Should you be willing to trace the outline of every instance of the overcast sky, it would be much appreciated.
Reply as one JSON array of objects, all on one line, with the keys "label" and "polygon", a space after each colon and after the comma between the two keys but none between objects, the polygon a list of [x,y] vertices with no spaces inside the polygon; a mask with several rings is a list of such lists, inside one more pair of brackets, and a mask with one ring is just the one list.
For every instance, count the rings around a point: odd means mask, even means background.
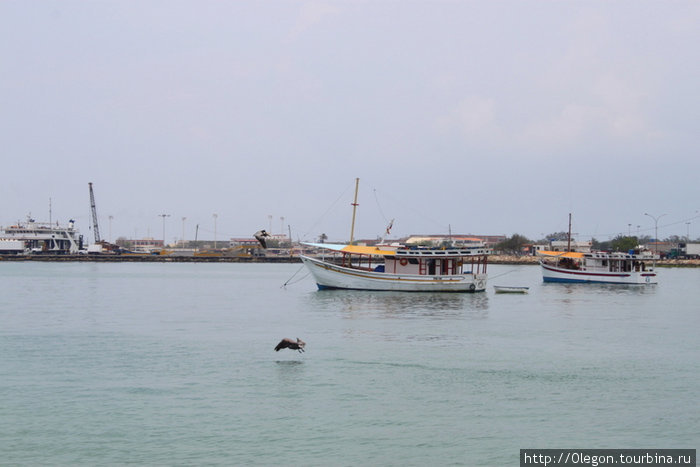
[{"label": "overcast sky", "polygon": [[578,238],[605,240],[619,234],[653,234],[654,220],[643,213],[659,216],[660,237],[700,233],[700,2],[694,1],[238,1],[51,1],[1,0],[0,5],[0,156],[3,170],[0,225],[10,225],[30,214],[40,221],[56,220],[75,219],[82,233],[91,239],[88,183],[93,181],[102,237],[163,237],[163,213],[167,242],[182,237],[184,216],[185,238],[213,239],[216,213],[217,239],[247,236],[262,228],[312,242],[322,233],[337,241],[349,240],[354,178],[361,178],[355,238],[377,238],[394,217],[393,237],[419,233],[522,234],[534,239],[566,229],[570,211]]}]

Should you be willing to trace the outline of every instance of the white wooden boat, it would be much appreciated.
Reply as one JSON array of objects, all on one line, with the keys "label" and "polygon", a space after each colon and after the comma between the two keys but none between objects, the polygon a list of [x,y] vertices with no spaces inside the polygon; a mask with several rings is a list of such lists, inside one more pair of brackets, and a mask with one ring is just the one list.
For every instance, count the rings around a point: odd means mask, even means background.
[{"label": "white wooden boat", "polygon": [[487,281],[487,259],[490,252],[482,243],[474,246],[447,249],[411,247],[396,245],[362,246],[336,244],[304,243],[308,246],[321,249],[332,256],[328,258],[320,258],[301,254],[301,259],[313,276],[319,289],[337,289],[387,291],[428,292],[480,292],[485,290]]},{"label": "white wooden boat", "polygon": [[525,294],[529,292],[529,287],[519,286],[494,286],[495,293],[510,293]]},{"label": "white wooden boat", "polygon": [[540,261],[544,282],[597,283],[622,284],[654,284],[658,283],[653,263],[659,257],[648,252],[640,253],[631,252],[627,253],[617,252],[592,252],[588,253],[541,251],[537,253],[544,257]]},{"label": "white wooden boat", "polygon": [[540,261],[544,282],[593,283],[622,284],[656,284],[655,261],[660,257],[648,251],[610,252],[597,251],[591,252],[571,252],[571,214],[569,214],[569,223],[567,251],[539,251],[538,255],[543,257]]},{"label": "white wooden boat", "polygon": [[[359,177],[355,181],[352,223],[349,244],[302,243],[324,252],[320,258],[308,254],[299,256],[314,278],[319,289],[336,289],[382,291],[428,292],[480,292],[485,290],[487,279],[487,259],[491,252],[481,241],[459,247],[437,248],[407,246],[398,244],[368,246],[354,245],[353,241],[359,182]],[[393,224],[393,219],[385,231],[388,235]]]}]

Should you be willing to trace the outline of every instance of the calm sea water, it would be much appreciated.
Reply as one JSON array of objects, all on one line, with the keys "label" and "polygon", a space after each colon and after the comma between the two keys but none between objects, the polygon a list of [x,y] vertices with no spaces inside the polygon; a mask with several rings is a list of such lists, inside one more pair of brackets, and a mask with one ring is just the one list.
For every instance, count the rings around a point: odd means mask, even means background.
[{"label": "calm sea water", "polygon": [[[301,267],[297,264],[174,264],[20,263],[0,262],[0,463],[4,465],[108,465],[128,463],[155,465],[448,465],[491,466],[518,465],[519,448],[698,448],[700,442],[700,269],[661,269],[659,286],[622,286],[543,284],[537,266],[491,266],[488,292],[470,295],[371,293],[316,290],[310,276],[284,288],[280,287]],[[307,353],[272,350],[281,337],[299,337],[307,342]],[[492,285],[530,285],[530,295],[494,295]]]}]

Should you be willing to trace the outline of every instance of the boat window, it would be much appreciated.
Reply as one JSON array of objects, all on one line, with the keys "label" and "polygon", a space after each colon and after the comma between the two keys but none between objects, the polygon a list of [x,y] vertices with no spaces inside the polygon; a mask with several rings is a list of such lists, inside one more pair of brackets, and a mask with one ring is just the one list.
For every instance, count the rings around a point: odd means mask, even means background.
[{"label": "boat window", "polygon": [[414,264],[414,265],[419,263],[418,259],[414,258],[409,258],[408,260],[410,264]]}]

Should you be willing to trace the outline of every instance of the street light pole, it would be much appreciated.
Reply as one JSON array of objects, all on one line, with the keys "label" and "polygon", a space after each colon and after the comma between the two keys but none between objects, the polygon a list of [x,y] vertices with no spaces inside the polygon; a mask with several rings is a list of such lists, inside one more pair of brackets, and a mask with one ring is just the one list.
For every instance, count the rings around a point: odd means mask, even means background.
[{"label": "street light pole", "polygon": [[216,251],[217,245],[217,222],[218,214],[214,213],[213,215],[214,221],[214,248]]},{"label": "street light pole", "polygon": [[162,235],[163,241],[163,248],[165,248],[165,218],[171,216],[168,214],[160,214],[159,217],[162,217],[163,227],[162,226],[163,232],[163,237]]},{"label": "street light pole", "polygon": [[655,225],[655,252],[658,256],[658,241],[659,243],[658,234],[658,220],[662,217],[666,215],[666,214],[659,215],[658,217],[652,216],[651,214],[645,213],[645,215],[650,217],[654,219]]}]

